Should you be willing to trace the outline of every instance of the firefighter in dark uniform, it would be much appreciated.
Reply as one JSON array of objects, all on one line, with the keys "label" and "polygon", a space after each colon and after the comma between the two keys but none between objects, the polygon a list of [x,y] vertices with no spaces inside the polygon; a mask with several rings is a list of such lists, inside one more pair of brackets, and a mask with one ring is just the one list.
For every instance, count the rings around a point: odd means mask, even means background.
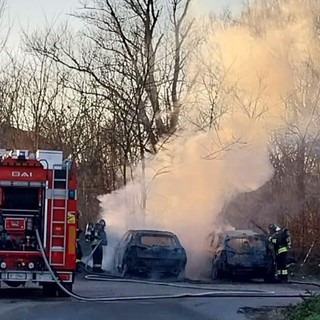
[{"label": "firefighter in dark uniform", "polygon": [[78,210],[76,213],[77,228],[76,231],[76,263],[77,271],[80,271],[80,266],[83,255],[82,249],[80,243],[80,238],[84,235],[83,231],[79,226],[79,221],[81,214],[82,213]]},{"label": "firefighter in dark uniform", "polygon": [[287,282],[288,280],[287,258],[288,252],[291,246],[291,242],[290,235],[287,229],[282,229],[278,226],[272,222],[268,227],[270,233],[269,240],[272,245],[274,249],[275,258],[277,273],[277,277],[280,282]]},{"label": "firefighter in dark uniform", "polygon": [[77,237],[76,238],[76,259],[77,271],[80,271],[80,266],[83,255],[82,249],[80,243],[80,238],[83,234],[83,230],[81,228],[77,228],[76,233]]},{"label": "firefighter in dark uniform", "polygon": [[86,232],[86,240],[91,242],[91,244],[93,255],[92,254],[93,260],[93,272],[103,272],[102,268],[103,250],[103,246],[107,246],[107,236],[105,231],[106,223],[104,219],[100,219],[98,223],[94,224],[88,224],[88,226]]}]

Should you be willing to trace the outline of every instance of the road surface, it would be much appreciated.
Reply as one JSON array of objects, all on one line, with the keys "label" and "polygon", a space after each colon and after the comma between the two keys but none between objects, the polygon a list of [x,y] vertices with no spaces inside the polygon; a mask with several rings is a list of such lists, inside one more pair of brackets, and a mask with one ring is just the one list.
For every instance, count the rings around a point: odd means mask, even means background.
[{"label": "road surface", "polygon": [[[214,320],[247,319],[242,310],[247,307],[279,306],[299,302],[299,298],[231,298],[215,298],[210,297],[155,300],[103,302],[82,302],[72,298],[43,298],[41,290],[33,288],[22,288],[16,289],[0,288],[0,319],[17,320],[85,320],[106,319],[111,320],[116,319],[127,320],[125,319],[154,320],[166,319],[175,320],[183,320],[210,319]],[[206,291],[198,288],[190,288],[199,286],[218,292],[244,292],[248,290],[252,292],[270,292],[292,294],[304,293],[306,289],[315,289],[308,287],[303,287],[299,285],[287,285],[255,283],[217,283],[210,285],[193,285],[186,283],[187,288],[171,287],[136,283],[118,282],[88,281],[79,276],[74,286],[74,292],[83,296],[96,296],[115,297],[155,295],[175,295],[185,293],[200,293]]]}]

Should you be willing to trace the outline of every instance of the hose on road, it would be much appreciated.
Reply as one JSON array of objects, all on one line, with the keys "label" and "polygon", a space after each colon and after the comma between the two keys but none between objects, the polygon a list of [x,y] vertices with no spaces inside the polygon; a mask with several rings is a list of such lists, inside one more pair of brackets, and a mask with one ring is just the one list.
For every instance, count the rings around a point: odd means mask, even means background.
[{"label": "hose on road", "polygon": [[[84,276],[85,280],[98,281],[107,281],[111,282],[130,283],[143,284],[150,285],[163,286],[184,289],[190,289],[197,290],[212,291],[213,289],[213,288],[202,286],[194,286],[190,285],[167,282],[154,281],[129,279],[115,276],[113,275],[89,274]],[[249,292],[264,292],[266,291],[260,290],[246,290]],[[225,289],[219,288],[221,289],[214,289],[216,291],[230,291],[230,289]],[[243,290],[231,290],[235,292],[238,291],[245,291]],[[209,283],[207,284],[211,284],[213,283]]]},{"label": "hose on road", "polygon": [[[194,286],[169,282],[152,281],[144,280],[139,279],[139,280],[124,278],[110,273],[106,273],[100,274],[91,272],[85,267],[84,269],[88,274],[83,277],[87,280],[96,281],[124,282],[142,284],[155,285],[172,287],[190,289],[209,290],[213,289],[209,287],[199,286],[200,285]],[[289,284],[294,284],[311,286],[315,286],[320,288],[320,284],[314,282],[298,281],[291,280],[286,283]],[[203,285],[212,285],[215,283],[208,281],[200,281],[186,278],[184,282],[188,282],[191,284],[197,284],[199,283]],[[247,290],[253,292],[264,292],[266,291],[260,290]],[[227,291],[230,289],[224,289],[214,289],[220,291]],[[237,291],[243,291],[242,289]],[[233,290],[236,291],[238,290]]]},{"label": "hose on road", "polygon": [[291,280],[287,282],[290,284],[297,284],[302,285],[315,286],[320,288],[320,284],[313,282],[297,281]]},{"label": "hose on road", "polygon": [[[46,256],[40,236],[39,232],[36,228],[36,236],[42,257],[47,268],[59,288],[68,295],[78,300],[92,302],[113,302],[126,301],[149,300],[177,299],[186,298],[214,297],[217,298],[285,298],[307,298],[311,296],[311,294],[277,294],[274,292],[262,291],[258,292],[254,291],[226,291],[228,292],[214,291],[195,293],[169,294],[163,295],[126,296],[120,297],[90,297],[82,296],[70,291],[63,285],[63,281],[59,277],[59,276],[52,268]],[[105,281],[115,281],[115,278],[105,278]],[[174,286],[175,287],[180,285],[161,283],[164,285]],[[203,287],[199,288],[189,286],[193,289],[199,289],[203,290]],[[146,281],[149,284],[157,284],[159,283]],[[122,279],[122,281],[128,281],[123,279]],[[185,286],[181,286],[182,289]],[[205,288],[207,291],[209,288]],[[135,281],[140,283],[140,281]]]}]

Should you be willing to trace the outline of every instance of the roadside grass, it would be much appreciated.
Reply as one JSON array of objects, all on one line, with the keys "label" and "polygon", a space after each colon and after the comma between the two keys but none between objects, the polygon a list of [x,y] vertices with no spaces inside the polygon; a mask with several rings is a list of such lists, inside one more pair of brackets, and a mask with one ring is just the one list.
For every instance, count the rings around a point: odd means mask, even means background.
[{"label": "roadside grass", "polygon": [[310,298],[304,298],[302,302],[294,306],[289,308],[287,313],[285,317],[285,319],[290,320],[320,320],[320,295],[318,294],[312,294]]}]

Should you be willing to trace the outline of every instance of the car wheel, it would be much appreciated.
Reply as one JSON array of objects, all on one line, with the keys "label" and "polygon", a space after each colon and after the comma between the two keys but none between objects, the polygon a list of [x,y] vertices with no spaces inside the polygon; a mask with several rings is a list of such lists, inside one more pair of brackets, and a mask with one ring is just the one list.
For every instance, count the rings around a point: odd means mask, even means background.
[{"label": "car wheel", "polygon": [[120,272],[120,276],[124,278],[125,277],[128,275],[129,271],[128,266],[126,262],[124,262],[121,267],[120,270],[121,268]]},{"label": "car wheel", "polygon": [[[58,288],[58,297],[69,297],[71,296],[59,287]],[[73,284],[71,283],[62,283],[62,284],[65,288],[66,289],[71,292],[72,292],[73,286]]]},{"label": "car wheel", "polygon": [[212,267],[212,279],[216,280],[221,279],[221,272],[217,265],[215,264],[213,264]]},{"label": "car wheel", "polygon": [[274,283],[275,281],[275,274],[273,272],[269,272],[265,274],[263,278],[264,280],[264,282],[269,283]]},{"label": "car wheel", "polygon": [[46,297],[57,297],[58,289],[56,283],[44,283],[43,286],[43,295]]},{"label": "car wheel", "polygon": [[114,259],[113,262],[113,269],[115,273],[116,274],[120,272],[120,268],[119,264],[118,264],[116,259]]},{"label": "car wheel", "polygon": [[177,280],[180,281],[185,281],[186,277],[185,270],[183,269],[177,276]]}]

